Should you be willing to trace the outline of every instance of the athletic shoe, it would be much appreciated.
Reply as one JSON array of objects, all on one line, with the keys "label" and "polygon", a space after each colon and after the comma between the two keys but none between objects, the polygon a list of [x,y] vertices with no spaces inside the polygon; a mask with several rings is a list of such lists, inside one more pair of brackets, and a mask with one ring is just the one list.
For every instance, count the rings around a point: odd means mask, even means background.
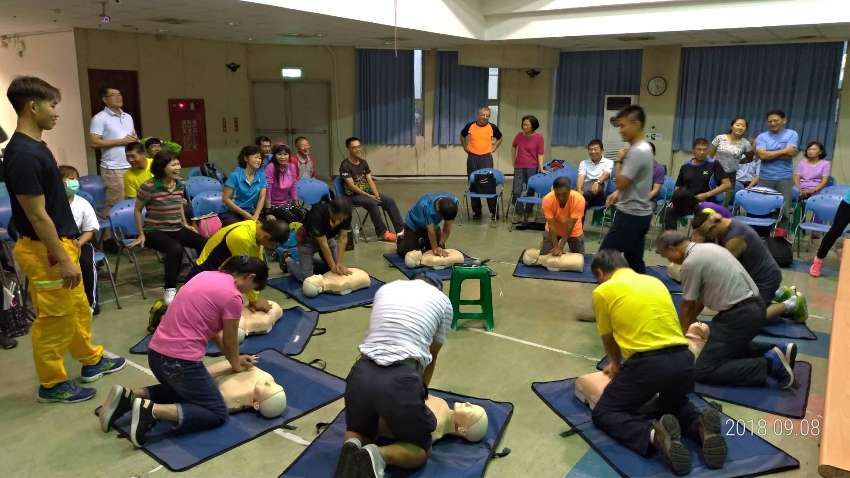
[{"label": "athletic shoe", "polygon": [[823,260],[815,257],[809,270],[810,276],[815,277],[820,277],[823,264]]},{"label": "athletic shoe", "polygon": [[18,344],[17,340],[13,338],[8,337],[4,335],[0,334],[0,346],[4,349],[11,349],[15,348]]},{"label": "athletic shoe", "polygon": [[796,344],[792,342],[790,342],[785,345],[784,350],[784,354],[787,362],[792,370],[794,369],[797,355],[798,351]]},{"label": "athletic shoe", "polygon": [[146,435],[156,423],[156,419],[153,416],[153,402],[139,398],[134,398],[132,402],[132,415],[130,431],[130,440],[135,446],[140,448],[146,443]]},{"label": "athletic shoe", "polygon": [[800,323],[805,323],[808,318],[808,314],[807,301],[805,297],[801,292],[797,292],[796,297],[796,306],[793,311],[793,315],[795,322]]},{"label": "athletic shoe", "polygon": [[656,448],[662,455],[671,467],[674,474],[681,476],[688,474],[692,469],[690,452],[681,441],[681,432],[679,423],[675,416],[669,414],[665,414],[658,420],[653,425],[655,432],[653,443]]},{"label": "athletic shoe", "polygon": [[71,381],[67,381],[50,388],[40,386],[37,397],[37,401],[44,403],[75,403],[85,401],[94,397],[96,393],[96,389],[79,387]]},{"label": "athletic shoe", "polygon": [[796,288],[792,286],[780,286],[780,288],[776,291],[774,299],[777,302],[783,302],[795,296]]},{"label": "athletic shoe", "polygon": [[170,305],[176,295],[177,291],[176,288],[165,288],[164,290],[163,297],[163,301],[166,306]]},{"label": "athletic shoe", "polygon": [[80,382],[87,383],[93,382],[101,378],[105,375],[111,374],[123,369],[126,364],[126,360],[122,357],[108,358],[103,355],[99,362],[93,365],[84,365],[81,370]]},{"label": "athletic shoe", "polygon": [[787,389],[793,386],[794,382],[794,375],[793,370],[790,366],[786,357],[782,350],[777,347],[774,347],[764,355],[768,361],[770,369],[768,375],[776,380],[779,384],[781,389]]},{"label": "athletic shoe", "polygon": [[98,414],[99,421],[103,432],[108,433],[115,421],[126,413],[132,410],[132,393],[120,385],[113,385],[109,391],[106,400],[100,408]]},{"label": "athletic shoe", "polygon": [[721,433],[721,418],[717,409],[710,406],[703,410],[700,417],[701,429],[702,452],[703,460],[708,468],[713,469],[721,469],[726,459],[727,449],[724,437]]},{"label": "athletic shoe", "polygon": [[355,458],[361,449],[359,441],[355,439],[349,439],[344,442],[342,448],[337,464],[336,470],[334,474],[334,478],[357,478],[355,463]]},{"label": "athletic shoe", "polygon": [[383,234],[382,239],[383,241],[388,242],[396,242],[397,240],[397,234],[393,233],[388,230],[386,230]]},{"label": "athletic shoe", "polygon": [[378,447],[372,443],[359,449],[354,459],[356,475],[357,478],[385,478],[385,462]]}]

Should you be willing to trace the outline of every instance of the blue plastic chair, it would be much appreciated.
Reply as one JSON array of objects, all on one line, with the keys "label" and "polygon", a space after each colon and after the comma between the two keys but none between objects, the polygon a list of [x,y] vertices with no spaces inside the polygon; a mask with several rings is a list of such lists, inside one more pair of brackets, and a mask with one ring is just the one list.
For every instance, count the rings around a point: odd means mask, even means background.
[{"label": "blue plastic chair", "polygon": [[136,226],[134,213],[136,201],[135,199],[125,199],[113,205],[109,213],[109,217],[114,236],[119,247],[114,276],[117,281],[122,252],[126,253],[129,259],[134,265],[141,293],[143,299],[146,299],[144,285],[134,248],[129,245],[137,238],[139,233]]},{"label": "blue plastic chair", "polygon": [[[469,201],[471,198],[488,199],[497,199],[496,210],[497,218],[501,212],[504,217],[503,196],[503,192],[505,180],[505,174],[496,168],[481,168],[470,173],[468,179],[468,189],[464,193],[464,201],[467,213],[467,220],[471,218]],[[492,173],[496,182],[496,192],[492,194],[480,193],[472,193],[469,189],[477,175],[491,174]]]},{"label": "blue plastic chair", "polygon": [[91,195],[93,201],[92,203],[96,211],[105,207],[106,201],[106,188],[104,183],[102,177],[95,175],[88,175],[79,177],[80,190],[86,192]]},{"label": "blue plastic chair", "polygon": [[190,176],[186,182],[185,191],[190,201],[194,199],[194,197],[203,192],[212,191],[218,191],[220,194],[223,190],[223,186],[220,182],[213,178],[205,176]]},{"label": "blue plastic chair", "polygon": [[844,197],[850,189],[850,185],[831,185],[833,186],[828,186],[821,190],[818,195],[829,195],[833,196]]},{"label": "blue plastic chair", "polygon": [[806,201],[802,221],[797,227],[794,232],[794,237],[797,247],[797,255],[800,256],[801,230],[811,232],[824,233],[828,232],[834,219],[838,208],[844,198],[837,196],[819,194],[811,197]]},{"label": "blue plastic chair", "polygon": [[[737,210],[743,209],[747,215],[736,214],[735,218],[744,223],[756,227],[775,227],[778,219],[778,214],[782,209],[784,200],[781,194],[766,194],[744,189],[739,191],[735,197],[735,202]],[[749,215],[760,216],[762,217],[753,217]]]},{"label": "blue plastic chair", "polygon": [[[528,178],[525,194],[515,199],[514,208],[520,205],[524,206],[528,205],[535,206],[540,206],[542,202],[542,198],[551,190],[553,181],[549,177],[553,174],[537,173]],[[513,223],[509,220],[509,230],[512,230]]]},{"label": "blue plastic chair", "polygon": [[9,196],[8,189],[5,182],[0,182],[0,197],[7,197]]},{"label": "blue plastic chair", "polygon": [[192,199],[192,209],[195,217],[199,217],[211,214],[219,214],[227,211],[227,209],[223,202],[222,195],[222,191],[216,191],[210,190],[201,192]]},{"label": "blue plastic chair", "polygon": [[[364,229],[366,219],[368,218],[368,213],[360,206],[352,204],[352,211],[354,218],[354,230],[351,237],[356,241],[358,235],[366,242],[369,240]],[[335,176],[333,179],[333,185],[336,196],[341,197],[345,196],[345,187],[344,182],[341,176]],[[386,212],[383,208],[381,210],[383,214],[385,224],[389,225],[391,224]],[[376,232],[376,239],[377,237],[377,230]]]},{"label": "blue plastic chair", "polygon": [[557,159],[552,159],[544,163],[544,169],[552,171],[551,170],[551,166],[554,161],[562,161],[562,168],[556,171],[551,172],[555,172],[564,170],[573,171],[577,175],[578,171],[576,167],[566,161],[561,160]]},{"label": "blue plastic chair", "polygon": [[330,200],[330,191],[328,185],[324,182],[320,180],[312,178],[302,178],[297,181],[296,186],[296,192],[298,199],[311,206],[316,204],[323,200]]}]

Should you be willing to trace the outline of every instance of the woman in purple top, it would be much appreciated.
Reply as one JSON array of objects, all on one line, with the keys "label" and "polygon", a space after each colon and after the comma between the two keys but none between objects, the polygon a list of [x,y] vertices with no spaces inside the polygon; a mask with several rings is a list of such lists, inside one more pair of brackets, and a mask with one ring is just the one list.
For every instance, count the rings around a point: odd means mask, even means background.
[{"label": "woman in purple top", "polygon": [[[528,179],[535,174],[544,172],[543,164],[544,144],[544,137],[535,131],[539,128],[539,121],[535,116],[525,115],[521,121],[522,131],[517,134],[512,142],[514,173],[511,203],[514,204],[517,198],[521,196],[528,183]],[[522,212],[517,209],[517,214],[522,214],[524,223],[526,222],[533,205],[527,204]]]},{"label": "woman in purple top", "polygon": [[272,150],[272,161],[265,167],[264,171],[267,181],[267,196],[266,207],[271,208],[283,206],[296,199],[297,168],[294,162],[290,160],[291,150],[286,144],[276,144]]},{"label": "woman in purple top", "polygon": [[819,142],[813,141],[808,144],[805,151],[805,158],[798,163],[797,168],[793,177],[794,182],[800,192],[800,199],[806,199],[818,193],[827,185],[830,175],[831,165],[829,161],[825,160],[826,155],[823,145]]}]

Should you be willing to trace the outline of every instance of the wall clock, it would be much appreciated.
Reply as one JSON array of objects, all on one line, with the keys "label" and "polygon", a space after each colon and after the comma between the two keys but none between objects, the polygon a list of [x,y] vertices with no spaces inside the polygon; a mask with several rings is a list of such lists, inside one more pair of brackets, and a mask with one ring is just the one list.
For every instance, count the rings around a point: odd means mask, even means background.
[{"label": "wall clock", "polygon": [[667,86],[667,81],[664,77],[660,76],[655,76],[648,81],[647,86],[647,90],[650,95],[655,96],[660,96],[666,92]]}]

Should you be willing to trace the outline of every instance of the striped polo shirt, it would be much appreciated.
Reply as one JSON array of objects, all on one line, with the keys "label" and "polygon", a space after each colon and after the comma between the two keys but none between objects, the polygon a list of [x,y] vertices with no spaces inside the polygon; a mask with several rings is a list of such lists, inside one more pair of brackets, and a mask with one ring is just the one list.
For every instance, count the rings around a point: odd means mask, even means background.
[{"label": "striped polo shirt", "polygon": [[144,231],[179,231],[183,226],[184,182],[177,180],[172,190],[167,189],[159,178],[152,178],[141,186],[137,194],[137,201],[144,203],[146,210],[146,215],[144,223]]},{"label": "striped polo shirt", "polygon": [[411,358],[417,360],[424,369],[431,361],[430,346],[432,342],[445,343],[452,319],[452,305],[449,299],[444,293],[433,286],[421,280],[397,280],[381,287],[375,295],[367,334],[363,342],[359,347],[360,352],[378,365],[385,366]]}]

